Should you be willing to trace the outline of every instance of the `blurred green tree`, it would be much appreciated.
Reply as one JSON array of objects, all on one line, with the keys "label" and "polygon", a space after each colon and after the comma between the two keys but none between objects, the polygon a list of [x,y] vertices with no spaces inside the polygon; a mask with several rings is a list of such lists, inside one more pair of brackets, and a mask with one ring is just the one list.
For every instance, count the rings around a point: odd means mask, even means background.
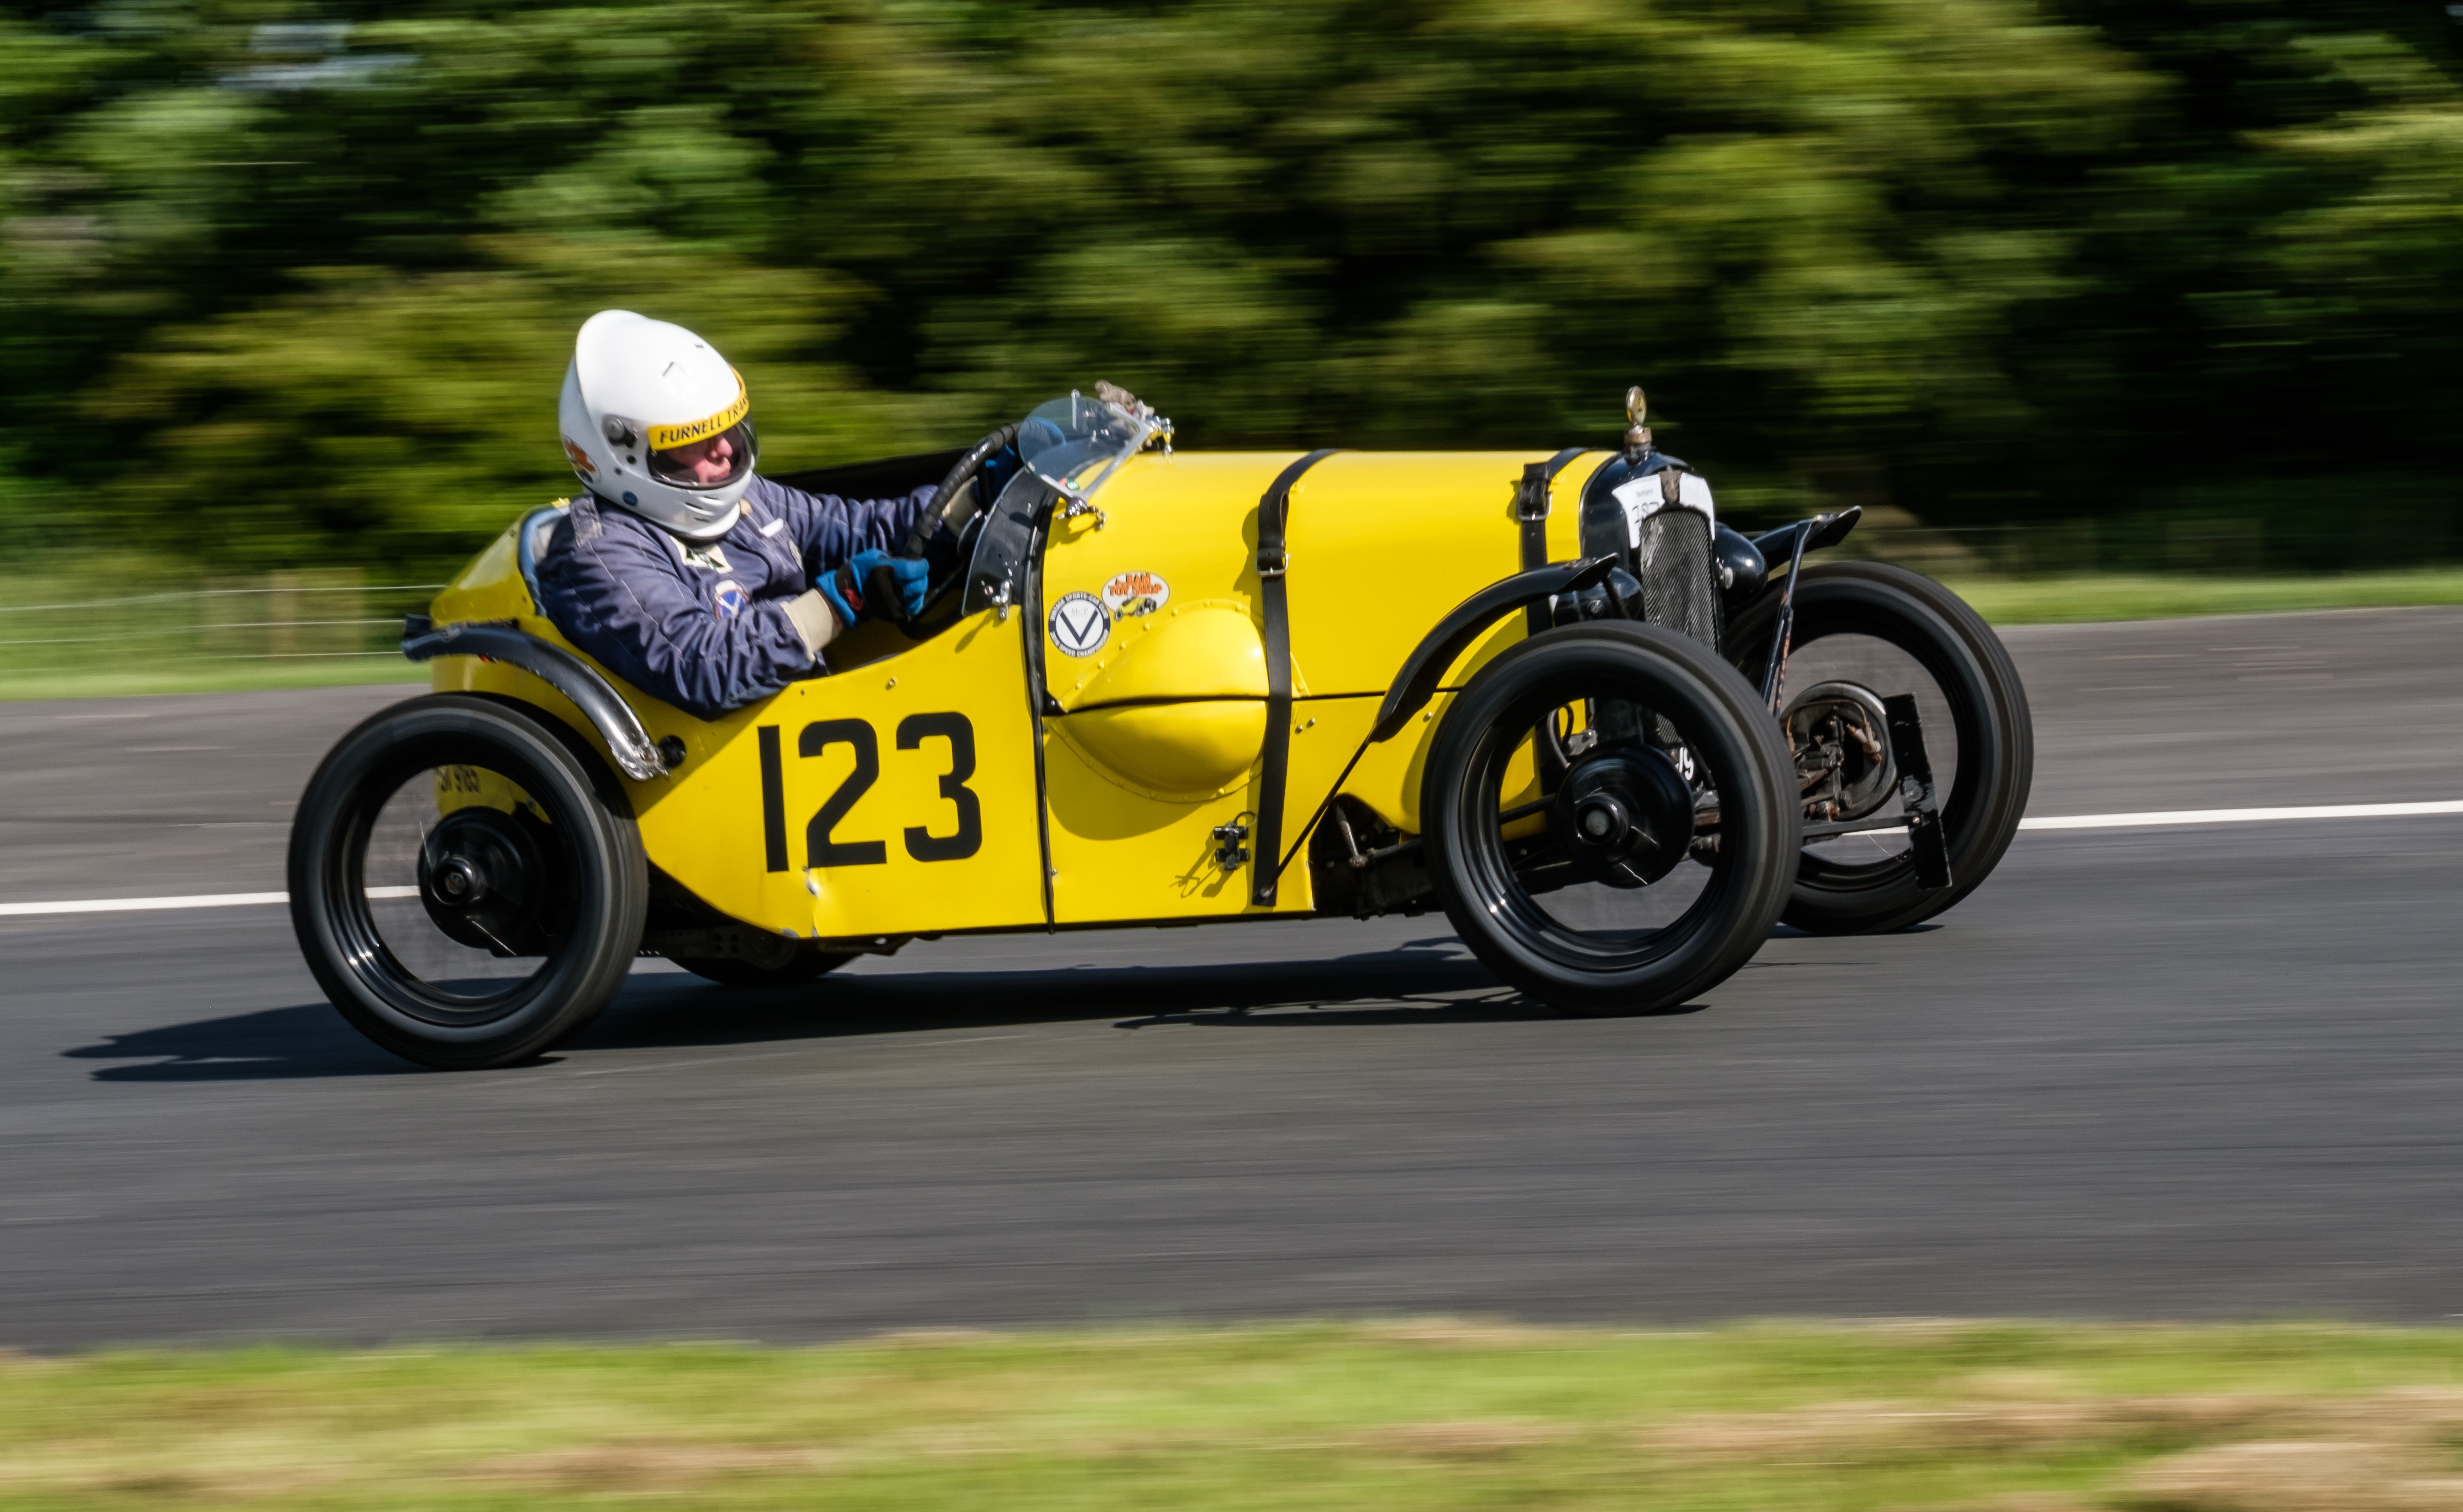
[{"label": "blurred green tree", "polygon": [[0,28],[0,523],[65,541],[106,529],[229,565],[444,564],[568,481],[553,438],[553,404],[574,328],[593,310],[622,304],[699,328],[748,374],[773,469],[957,443],[1055,391],[1108,377],[1152,396],[1193,445],[1551,445],[1612,436],[1625,383],[1649,386],[1665,442],[1711,469],[1746,510],[1889,501],[1941,524],[2157,508],[2193,491],[2319,510],[2401,500],[2415,540],[2447,531],[2462,359],[2463,120],[2452,22],[2434,8],[2358,0],[2321,11],[2278,0],[1433,0],[1127,4],[1071,0],[625,0],[507,9],[455,0],[101,0]]}]

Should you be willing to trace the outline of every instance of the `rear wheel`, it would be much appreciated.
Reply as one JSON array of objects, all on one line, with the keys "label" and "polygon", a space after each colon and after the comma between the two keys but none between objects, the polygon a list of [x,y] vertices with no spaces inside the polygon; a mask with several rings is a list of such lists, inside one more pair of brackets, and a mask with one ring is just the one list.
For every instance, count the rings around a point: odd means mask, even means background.
[{"label": "rear wheel", "polygon": [[[1761,946],[1786,899],[1799,830],[1790,765],[1776,725],[1743,678],[1696,641],[1652,625],[1600,621],[1546,633],[1501,655],[1475,676],[1447,712],[1428,758],[1422,806],[1430,873],[1449,918],[1467,944],[1499,977],[1538,999],[1580,1013],[1648,1012],[1678,1004],[1732,975]],[[1558,729],[1571,765],[1541,795],[1531,755],[1534,727]]]},{"label": "rear wheel", "polygon": [[591,1020],[621,987],[641,941],[649,886],[639,832],[609,780],[549,722],[504,703],[462,695],[434,695],[385,709],[343,737],[321,764],[301,798],[290,844],[289,881],[294,927],[312,973],[342,1015],[378,1044],[420,1064],[451,1069],[498,1066],[534,1056]]},{"label": "rear wheel", "polygon": [[[1915,857],[1903,831],[1867,832],[1807,841],[1798,859],[1784,921],[1815,934],[1872,933],[1906,928],[1954,906],[1987,878],[2014,838],[2032,784],[2032,720],[2018,675],[1997,635],[1954,594],[1916,572],[1873,562],[1838,562],[1807,567],[1795,597],[1796,624],[1787,668],[1788,731],[1810,820],[1892,817],[1905,810],[1882,766],[1891,753],[1859,754],[1878,727],[1879,699],[1902,693],[1914,696],[1935,781],[1952,885],[1928,891],[1918,887]],[[1775,592],[1732,622],[1730,645],[1739,666],[1757,672],[1767,664],[1777,605]]]}]

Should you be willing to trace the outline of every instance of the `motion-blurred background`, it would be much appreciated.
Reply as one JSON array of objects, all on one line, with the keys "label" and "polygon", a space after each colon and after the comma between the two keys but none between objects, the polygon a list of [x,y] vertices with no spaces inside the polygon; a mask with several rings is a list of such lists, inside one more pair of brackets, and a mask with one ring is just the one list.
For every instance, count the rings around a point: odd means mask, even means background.
[{"label": "motion-blurred background", "polygon": [[1599,0],[1120,4],[881,0],[529,6],[108,0],[0,19],[0,517],[11,544],[0,670],[38,657],[213,654],[282,659],[381,651],[391,616],[524,507],[567,491],[553,400],[579,320],[617,304],[692,325],[746,371],[774,470],[961,443],[1051,393],[1110,378],[1157,401],[1189,446],[1548,446],[1613,438],[1626,383],[1648,386],[1661,443],[1707,471],[1745,524],[1854,502],[1875,511],[1865,539],[1950,573],[2333,572],[2463,556],[2463,8],[2408,0]]}]

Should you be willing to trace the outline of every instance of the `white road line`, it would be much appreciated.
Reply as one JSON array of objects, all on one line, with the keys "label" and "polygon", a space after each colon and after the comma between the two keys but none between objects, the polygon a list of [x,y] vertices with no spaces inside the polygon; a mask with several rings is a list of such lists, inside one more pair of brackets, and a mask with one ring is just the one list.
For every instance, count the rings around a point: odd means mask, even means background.
[{"label": "white road line", "polygon": [[2163,826],[2463,814],[2463,800],[2449,801],[2157,811],[2090,815],[2028,817],[2021,820],[2020,830],[2077,830]]},{"label": "white road line", "polygon": [[[0,903],[0,917],[163,911],[285,904],[289,899],[286,892],[267,892],[218,895]],[[417,897],[418,888],[410,886],[368,888],[367,895],[372,899]]]},{"label": "white road line", "polygon": [[[2152,811],[2085,815],[2026,817],[2019,824],[2022,831],[2093,830],[2193,825],[2446,815],[2463,815],[2463,799],[2424,802]],[[160,911],[285,904],[289,897],[284,892],[174,896],[0,903],[0,917],[12,917]],[[391,886],[368,889],[372,900],[417,897],[417,887]]]}]

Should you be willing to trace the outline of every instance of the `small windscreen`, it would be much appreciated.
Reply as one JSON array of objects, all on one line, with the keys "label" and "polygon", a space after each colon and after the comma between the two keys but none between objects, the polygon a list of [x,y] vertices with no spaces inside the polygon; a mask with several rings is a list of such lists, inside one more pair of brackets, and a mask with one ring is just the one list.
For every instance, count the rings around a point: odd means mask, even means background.
[{"label": "small windscreen", "polygon": [[1036,407],[1020,424],[1015,443],[1030,470],[1057,484],[1090,495],[1128,458],[1144,448],[1161,430],[1150,411],[1142,406],[1134,412],[1119,402],[1075,393]]}]

